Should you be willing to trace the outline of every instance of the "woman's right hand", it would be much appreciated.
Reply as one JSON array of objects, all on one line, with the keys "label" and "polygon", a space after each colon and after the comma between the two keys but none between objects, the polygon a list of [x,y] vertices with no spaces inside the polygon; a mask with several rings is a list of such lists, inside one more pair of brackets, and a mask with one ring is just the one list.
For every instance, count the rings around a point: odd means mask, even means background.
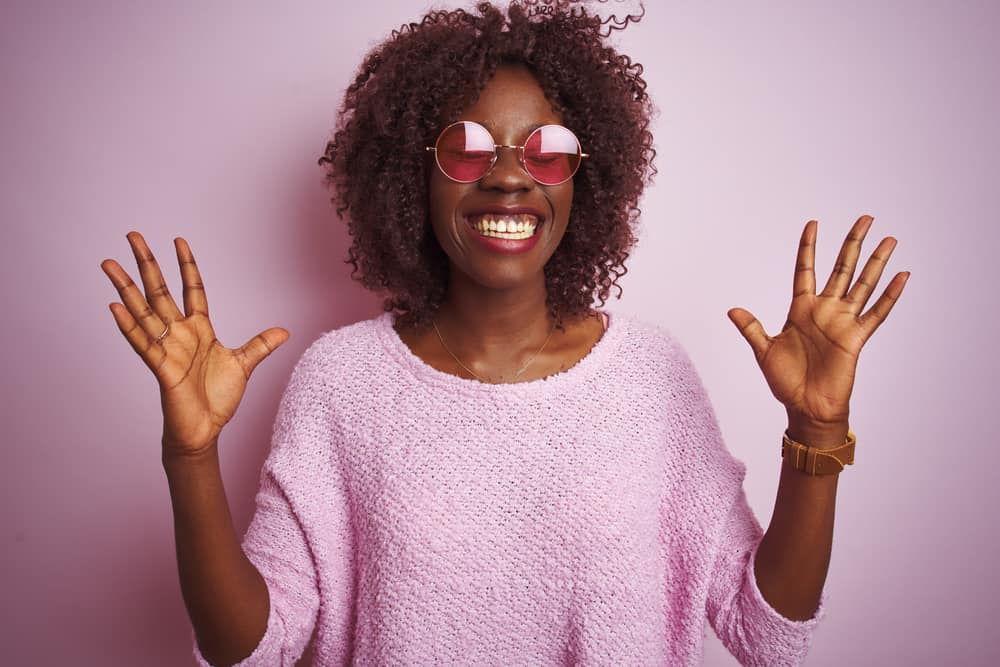
[{"label": "woman's right hand", "polygon": [[249,377],[259,363],[289,338],[289,331],[279,327],[267,329],[237,349],[228,349],[218,341],[210,321],[206,295],[199,271],[187,242],[179,237],[174,240],[183,286],[184,314],[180,312],[170,294],[158,265],[140,233],[133,231],[127,235],[141,275],[145,296],[115,260],[106,258],[100,265],[118,291],[124,304],[112,302],[110,309],[118,326],[135,351],[152,371],[159,384],[163,414],[163,460],[200,456],[215,447],[222,428],[233,416],[243,396]]}]

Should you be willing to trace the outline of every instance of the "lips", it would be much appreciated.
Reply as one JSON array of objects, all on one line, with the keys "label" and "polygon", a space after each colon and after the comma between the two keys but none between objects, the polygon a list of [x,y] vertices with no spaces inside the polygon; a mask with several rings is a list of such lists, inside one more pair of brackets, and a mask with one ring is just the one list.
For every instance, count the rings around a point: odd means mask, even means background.
[{"label": "lips", "polygon": [[537,209],[526,207],[510,207],[490,206],[470,210],[462,216],[478,246],[490,252],[505,254],[517,254],[529,252],[537,243],[541,236],[539,230],[545,221],[545,216]]}]

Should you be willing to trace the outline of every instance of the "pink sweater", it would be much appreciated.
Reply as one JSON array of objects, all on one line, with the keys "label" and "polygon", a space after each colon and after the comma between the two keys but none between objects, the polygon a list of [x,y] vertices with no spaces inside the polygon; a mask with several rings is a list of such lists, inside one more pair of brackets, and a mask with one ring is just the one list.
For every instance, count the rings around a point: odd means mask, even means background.
[{"label": "pink sweater", "polygon": [[[763,598],[754,578],[753,560],[763,532],[747,502],[742,485],[746,467],[725,448],[709,399],[687,355],[667,330],[629,315],[611,313],[607,330],[588,355],[571,368],[542,380],[511,384],[485,384],[439,372],[416,357],[394,332],[390,313],[320,335],[298,361],[279,406],[269,454],[263,466],[254,515],[243,542],[244,551],[266,579],[271,601],[266,635],[241,665],[294,665],[315,633],[316,665],[694,665],[702,662],[706,618],[729,651],[744,664],[776,666],[801,663],[825,609],[826,591],[812,620],[792,621],[780,615]],[[208,664],[194,644],[198,664]]]}]

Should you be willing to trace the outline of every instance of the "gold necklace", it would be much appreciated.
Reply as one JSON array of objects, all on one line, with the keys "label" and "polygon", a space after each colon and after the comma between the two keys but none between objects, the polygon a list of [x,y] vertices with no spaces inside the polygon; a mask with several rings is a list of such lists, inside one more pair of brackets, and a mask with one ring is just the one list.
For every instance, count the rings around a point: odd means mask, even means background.
[{"label": "gold necklace", "polygon": [[[435,321],[432,317],[432,323],[443,347],[461,367],[471,374],[481,382],[485,382],[482,378],[462,363],[458,358],[448,347],[445,343],[440,331],[437,326]],[[530,364],[541,352],[550,339],[555,328],[555,324],[553,324],[546,339],[536,353],[515,373],[514,378],[519,377]]]}]

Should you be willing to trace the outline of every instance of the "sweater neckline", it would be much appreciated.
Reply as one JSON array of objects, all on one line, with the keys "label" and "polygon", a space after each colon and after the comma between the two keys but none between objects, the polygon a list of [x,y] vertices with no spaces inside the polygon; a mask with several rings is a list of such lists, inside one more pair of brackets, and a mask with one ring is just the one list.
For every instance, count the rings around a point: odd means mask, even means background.
[{"label": "sweater neckline", "polygon": [[564,390],[577,384],[594,375],[611,359],[616,355],[625,324],[619,314],[602,310],[608,317],[607,327],[600,338],[591,348],[588,353],[569,368],[544,377],[524,382],[510,383],[484,383],[472,378],[461,378],[433,367],[414,354],[393,328],[396,316],[387,310],[375,318],[374,326],[380,342],[393,359],[421,382],[447,391],[469,396],[488,397],[506,397],[529,396]]}]

